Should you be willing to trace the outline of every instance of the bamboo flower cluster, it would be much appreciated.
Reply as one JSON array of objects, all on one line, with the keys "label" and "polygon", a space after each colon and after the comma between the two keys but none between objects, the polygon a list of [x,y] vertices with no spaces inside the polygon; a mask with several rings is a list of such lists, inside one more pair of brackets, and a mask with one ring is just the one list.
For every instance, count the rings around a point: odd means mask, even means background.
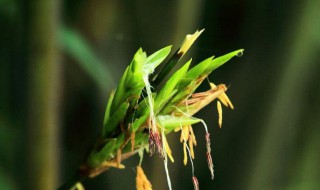
[{"label": "bamboo flower cluster", "polygon": [[[150,155],[157,153],[164,161],[164,165],[167,175],[169,189],[171,189],[171,184],[167,165],[168,159],[174,163],[174,158],[166,137],[170,132],[181,132],[180,141],[182,144],[184,155],[183,163],[186,165],[188,161],[188,156],[192,167],[192,174],[191,178],[195,189],[199,189],[199,184],[193,168],[194,148],[197,144],[197,140],[193,132],[192,124],[201,123],[205,126],[206,156],[212,180],[214,176],[210,142],[210,135],[206,125],[203,120],[192,116],[204,107],[216,99],[219,116],[219,125],[221,128],[222,122],[222,112],[221,103],[224,105],[233,109],[233,105],[226,94],[227,88],[224,84],[215,85],[210,83],[211,88],[207,91],[194,93],[197,88],[208,76],[211,72],[225,63],[234,57],[242,55],[243,50],[241,49],[216,58],[210,57],[190,68],[191,60],[187,61],[182,67],[169,76],[170,71],[178,63],[198,37],[204,30],[200,30],[191,35],[187,35],[181,47],[170,58],[165,61],[171,50],[171,46],[168,46],[148,56],[142,49],[138,50],[123,75],[116,90],[112,92],[108,101],[106,109],[102,131],[85,162],[80,169],[81,175],[87,177],[94,177],[111,167],[120,168],[124,168],[121,161],[139,152],[140,156],[145,149]],[[147,179],[141,167],[141,161],[137,167],[137,182],[136,186],[138,190],[146,190],[152,189],[151,183]],[[160,64],[164,64],[158,73],[154,71]]]}]

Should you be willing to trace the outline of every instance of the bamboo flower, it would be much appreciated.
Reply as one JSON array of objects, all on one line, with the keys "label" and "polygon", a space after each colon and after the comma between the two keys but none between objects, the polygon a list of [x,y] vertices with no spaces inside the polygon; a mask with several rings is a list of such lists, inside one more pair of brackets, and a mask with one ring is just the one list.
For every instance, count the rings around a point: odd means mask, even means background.
[{"label": "bamboo flower", "polygon": [[[216,99],[221,100],[217,102],[217,107],[219,115],[219,125],[221,128],[222,122],[222,110],[220,102],[227,107],[235,108],[226,94],[227,88],[224,84],[217,85],[210,83],[211,89],[203,92],[195,92],[198,87],[209,75],[213,71],[231,59],[236,56],[242,55],[243,49],[237,50],[216,58],[210,57],[190,68],[192,60],[191,59],[187,62],[171,76],[168,76],[173,67],[188,50],[203,31],[204,30],[200,30],[191,35],[187,35],[182,45],[166,63],[165,61],[171,50],[171,46],[165,47],[154,53],[149,55],[140,48],[136,53],[120,80],[117,89],[111,93],[110,97],[107,104],[101,134],[94,144],[85,162],[80,168],[79,175],[81,179],[93,177],[97,176],[111,167],[122,169],[125,168],[121,161],[139,152],[139,156],[145,150],[152,156],[156,151],[160,157],[163,158],[167,176],[168,187],[171,189],[171,185],[167,163],[168,157],[173,163],[174,161],[166,136],[174,131],[180,131],[180,142],[182,143],[184,156],[183,162],[186,166],[189,156],[192,167],[192,181],[195,190],[199,190],[199,184],[197,179],[194,174],[193,160],[195,156],[194,148],[197,144],[196,137],[191,126],[197,123],[202,123],[205,128],[206,156],[212,180],[214,175],[210,143],[210,135],[205,122],[201,119],[194,117],[196,113]],[[136,188],[139,190],[151,190],[152,188],[140,165],[137,167]],[[163,69],[156,73],[155,70],[160,64],[164,64]],[[157,87],[161,82],[164,86]],[[60,188],[63,189],[70,189],[74,184],[68,188]]]}]

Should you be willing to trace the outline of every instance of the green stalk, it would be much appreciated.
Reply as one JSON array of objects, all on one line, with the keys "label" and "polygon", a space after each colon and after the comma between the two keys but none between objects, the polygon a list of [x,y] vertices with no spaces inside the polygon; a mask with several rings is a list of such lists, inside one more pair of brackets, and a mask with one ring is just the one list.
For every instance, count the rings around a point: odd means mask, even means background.
[{"label": "green stalk", "polygon": [[29,37],[29,55],[28,59],[29,63],[29,85],[30,89],[29,94],[29,116],[27,144],[28,156],[26,156],[28,164],[27,174],[26,174],[28,182],[26,189],[40,190],[52,189],[57,183],[59,171],[58,169],[59,153],[58,143],[59,139],[59,113],[60,95],[61,65],[60,61],[58,43],[59,15],[59,0],[49,0],[45,1],[41,0],[33,0],[27,3],[30,15],[29,19],[30,27],[28,31]]}]

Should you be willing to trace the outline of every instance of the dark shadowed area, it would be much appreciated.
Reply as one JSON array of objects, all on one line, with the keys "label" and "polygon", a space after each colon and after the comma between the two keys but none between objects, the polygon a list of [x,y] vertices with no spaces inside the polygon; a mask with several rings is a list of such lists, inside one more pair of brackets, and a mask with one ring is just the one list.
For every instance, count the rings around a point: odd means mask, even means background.
[{"label": "dark shadowed area", "polygon": [[[168,45],[173,45],[173,50],[179,48],[186,34],[194,33],[198,29],[206,28],[186,56],[186,60],[193,57],[193,65],[212,55],[218,56],[242,48],[246,49],[242,58],[235,58],[212,73],[209,78],[213,82],[229,85],[228,95],[235,106],[234,110],[224,109],[223,127],[219,130],[216,104],[211,104],[196,115],[206,121],[210,131],[215,178],[212,182],[207,166],[204,131],[200,124],[194,126],[198,144],[195,150],[195,173],[199,181],[200,189],[249,190],[265,189],[280,190],[311,190],[320,189],[320,13],[320,0],[291,1],[281,0],[239,0],[215,1],[201,0],[197,1],[97,0],[31,0],[27,1],[9,0],[0,0],[0,189],[5,190],[27,189],[46,190],[56,189],[75,173],[101,129],[106,105],[111,90],[115,88],[123,72],[140,46],[149,54]],[[140,158],[136,156],[124,161],[125,170],[111,169],[96,178],[84,181],[85,189],[135,189],[136,166]],[[168,163],[173,190],[193,190],[190,162],[183,166],[183,149],[177,132],[168,137],[176,163]],[[168,189],[163,162],[157,155],[150,157],[146,154],[142,166],[155,190]],[[207,90],[210,86],[205,82],[199,89]]]}]

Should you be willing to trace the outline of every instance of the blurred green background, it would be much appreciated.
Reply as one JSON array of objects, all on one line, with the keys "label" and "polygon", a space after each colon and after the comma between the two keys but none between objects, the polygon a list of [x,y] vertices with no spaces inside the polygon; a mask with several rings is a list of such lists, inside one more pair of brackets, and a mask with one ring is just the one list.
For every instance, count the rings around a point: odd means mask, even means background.
[{"label": "blurred green background", "polygon": [[[111,89],[115,88],[118,80],[137,49],[142,46],[149,54],[171,43],[176,50],[183,40],[185,35],[199,29],[206,29],[185,57],[194,57],[194,64],[212,55],[221,55],[240,48],[245,48],[244,57],[234,59],[211,75],[210,80],[216,83],[224,83],[230,86],[228,94],[235,106],[235,111],[225,109],[223,129],[218,129],[215,105],[209,106],[198,115],[207,122],[212,138],[213,157],[216,177],[211,182],[205,155],[205,144],[203,126],[194,126],[198,144],[196,148],[195,172],[200,184],[200,189],[243,189],[247,190],[266,189],[311,190],[320,189],[320,5],[320,0],[291,1],[275,0],[178,1],[80,0],[31,0],[27,1],[11,0],[0,0],[0,190],[31,189],[55,189],[74,173],[83,160],[88,149],[101,129],[106,102]],[[135,168],[139,159],[135,157],[124,162],[126,169],[122,170],[111,169],[97,178],[84,182],[85,189],[135,189]],[[176,162],[169,165],[173,189],[193,189],[190,164],[184,167],[182,161],[183,153],[178,134],[172,134],[169,140]],[[143,167],[155,189],[167,189],[166,179],[163,164],[160,158],[145,156]],[[207,89],[209,85],[203,85],[202,90]]]}]

